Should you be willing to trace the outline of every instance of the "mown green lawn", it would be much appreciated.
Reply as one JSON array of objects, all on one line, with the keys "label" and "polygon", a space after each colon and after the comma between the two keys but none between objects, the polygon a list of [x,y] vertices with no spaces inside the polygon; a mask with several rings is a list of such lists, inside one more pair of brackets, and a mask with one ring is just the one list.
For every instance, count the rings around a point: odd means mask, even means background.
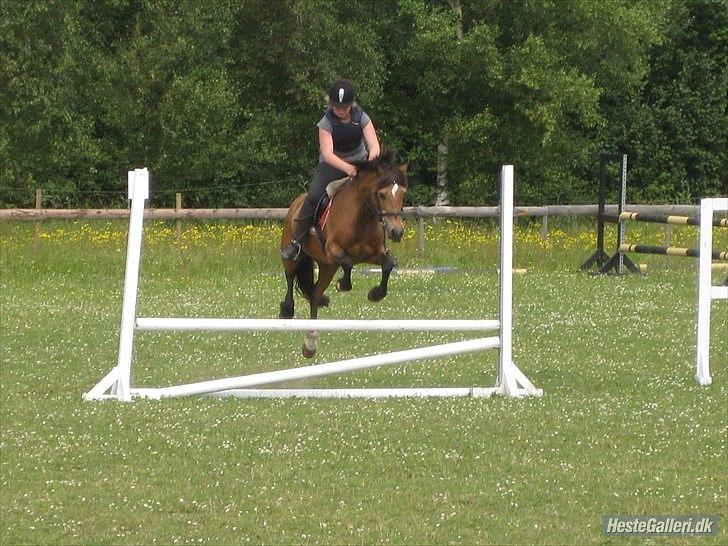
[{"label": "mown green lawn", "polygon": [[[516,234],[516,266],[528,271],[515,277],[515,361],[545,395],[530,399],[254,400],[195,398],[126,403],[82,401],[82,397],[115,363],[118,339],[125,240],[124,223],[45,223],[38,255],[33,255],[32,224],[0,223],[0,297],[2,328],[0,383],[0,541],[4,544],[175,543],[398,544],[725,544],[728,507],[728,305],[713,303],[711,387],[699,387],[694,378],[696,274],[694,261],[650,256],[634,257],[649,267],[645,276],[595,277],[575,271],[593,249],[593,228],[576,223],[553,224],[548,242],[540,239],[537,226],[523,225]],[[276,254],[278,225],[188,224],[178,245],[172,224],[153,223],[146,234],[139,302],[140,316],[275,317],[285,289]],[[331,307],[321,312],[325,318],[496,318],[498,305],[497,232],[492,224],[440,222],[428,224],[425,256],[419,256],[414,232],[395,250],[402,268],[452,266],[455,273],[395,273],[386,299],[377,305],[365,299],[377,276],[355,271],[352,293],[332,293]],[[133,375],[136,385],[157,386],[306,364],[299,351],[300,334],[142,333],[138,335]],[[492,352],[357,372],[350,375],[298,382],[298,386],[493,386],[497,354]],[[721,517],[718,537],[605,537],[601,529],[603,514],[706,514]],[[322,333],[316,363],[469,338],[458,333]],[[660,245],[661,230],[647,228],[630,234],[634,241]],[[694,247],[694,230],[674,231],[672,244]],[[307,309],[299,299],[296,316],[305,317]],[[715,247],[728,248],[723,234]]]}]

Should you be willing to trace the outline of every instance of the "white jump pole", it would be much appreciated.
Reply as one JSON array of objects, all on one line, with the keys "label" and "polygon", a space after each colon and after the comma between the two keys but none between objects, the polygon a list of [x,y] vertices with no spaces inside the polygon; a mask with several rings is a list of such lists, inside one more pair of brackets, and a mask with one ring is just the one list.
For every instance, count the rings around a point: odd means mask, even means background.
[{"label": "white jump pole", "polygon": [[711,305],[712,299],[728,299],[728,287],[712,285],[711,269],[713,216],[714,211],[728,211],[728,198],[707,198],[701,200],[699,256],[698,291],[697,321],[696,364],[696,379],[700,385],[710,385],[712,381],[709,368],[710,354],[710,337]]},{"label": "white jump pole", "polygon": [[149,317],[136,319],[136,329],[143,331],[307,331],[315,330],[322,331],[491,331],[499,329],[500,323],[496,320],[432,320],[428,319],[392,320],[383,319],[379,320],[319,319],[237,319],[215,318],[163,318]]}]

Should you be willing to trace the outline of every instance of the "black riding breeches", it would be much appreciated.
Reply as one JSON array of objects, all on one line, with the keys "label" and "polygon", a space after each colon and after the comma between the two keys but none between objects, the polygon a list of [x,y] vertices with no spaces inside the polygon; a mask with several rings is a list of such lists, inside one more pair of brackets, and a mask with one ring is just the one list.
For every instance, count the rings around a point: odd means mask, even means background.
[{"label": "black riding breeches", "polygon": [[345,172],[335,168],[324,162],[319,162],[316,168],[306,197],[298,215],[294,238],[299,241],[304,237],[312,225],[315,211],[319,201],[324,194],[329,183],[347,176]]}]

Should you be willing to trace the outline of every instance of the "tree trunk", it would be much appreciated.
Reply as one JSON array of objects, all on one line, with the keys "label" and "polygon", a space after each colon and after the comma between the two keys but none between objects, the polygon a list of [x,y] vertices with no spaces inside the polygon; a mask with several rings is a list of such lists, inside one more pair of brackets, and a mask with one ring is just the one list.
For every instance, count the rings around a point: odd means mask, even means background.
[{"label": "tree trunk", "polygon": [[445,206],[449,204],[447,188],[447,163],[448,147],[446,143],[440,142],[437,147],[437,156],[438,160],[437,165],[437,176],[436,189],[437,193],[435,206]]},{"label": "tree trunk", "polygon": [[[445,206],[449,205],[449,200],[447,188],[447,158],[449,150],[448,138],[444,135],[442,140],[437,147],[437,175],[436,190],[437,192],[435,206]],[[459,0],[449,0],[450,5],[457,16],[456,38],[458,42],[463,41],[463,16],[462,7]]]}]

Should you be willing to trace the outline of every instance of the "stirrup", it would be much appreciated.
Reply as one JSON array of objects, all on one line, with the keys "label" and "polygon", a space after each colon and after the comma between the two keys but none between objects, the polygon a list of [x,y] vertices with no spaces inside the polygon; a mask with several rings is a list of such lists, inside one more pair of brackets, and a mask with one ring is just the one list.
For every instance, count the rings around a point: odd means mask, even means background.
[{"label": "stirrup", "polygon": [[300,256],[301,250],[301,244],[296,241],[297,240],[292,240],[287,246],[282,249],[280,253],[282,258],[291,261],[295,261]]}]

